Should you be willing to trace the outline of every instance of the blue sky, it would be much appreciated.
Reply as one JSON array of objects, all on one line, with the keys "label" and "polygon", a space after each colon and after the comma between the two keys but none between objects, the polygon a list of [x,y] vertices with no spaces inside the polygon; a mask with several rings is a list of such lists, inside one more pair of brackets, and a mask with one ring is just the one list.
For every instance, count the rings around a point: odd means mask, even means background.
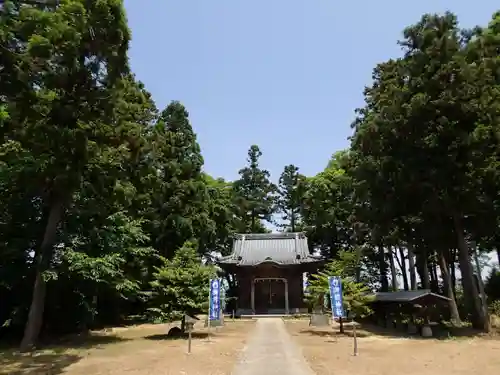
[{"label": "blue sky", "polygon": [[206,171],[214,176],[235,179],[240,168],[244,166],[247,150],[251,144],[258,144],[263,152],[262,167],[269,169],[275,181],[286,164],[295,163],[305,175],[313,175],[324,169],[331,154],[348,146],[347,138],[351,133],[350,124],[354,118],[354,109],[362,104],[364,86],[370,84],[372,70],[375,64],[400,54],[400,50],[396,43],[404,27],[419,20],[422,13],[454,11],[464,27],[487,24],[492,14],[500,5],[491,0],[483,0],[474,2],[450,0],[390,1],[353,0],[349,1],[319,0],[125,0],[133,39],[130,54],[132,69],[152,94],[159,108],[163,108],[172,100],[179,100],[187,107],[203,153]]}]

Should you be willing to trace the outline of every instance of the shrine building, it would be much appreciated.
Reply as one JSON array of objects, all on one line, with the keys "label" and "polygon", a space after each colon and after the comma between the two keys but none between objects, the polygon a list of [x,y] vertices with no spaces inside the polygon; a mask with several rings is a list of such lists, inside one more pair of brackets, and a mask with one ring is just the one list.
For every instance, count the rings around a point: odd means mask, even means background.
[{"label": "shrine building", "polygon": [[308,309],[304,301],[303,274],[315,273],[324,260],[320,257],[310,254],[305,233],[295,233],[236,234],[234,240],[232,254],[219,260],[218,264],[224,270],[235,276],[237,288],[236,315],[290,314],[307,313]]}]

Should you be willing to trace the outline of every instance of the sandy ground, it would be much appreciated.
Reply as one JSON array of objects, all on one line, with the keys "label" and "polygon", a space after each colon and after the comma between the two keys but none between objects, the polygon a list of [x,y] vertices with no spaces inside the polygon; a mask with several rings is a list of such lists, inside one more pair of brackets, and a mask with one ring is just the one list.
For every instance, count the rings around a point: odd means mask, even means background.
[{"label": "sandy ground", "polygon": [[207,331],[201,322],[195,326],[192,344],[192,353],[187,355],[187,340],[166,338],[166,334],[172,325],[145,325],[122,329],[115,329],[111,332],[95,334],[88,338],[77,340],[73,339],[66,344],[38,351],[30,355],[23,355],[10,351],[0,352],[0,375],[53,375],[57,374],[80,375],[98,375],[117,374],[144,375],[148,374],[165,375],[217,375],[230,374],[246,341],[249,332],[253,329],[255,321],[234,321],[226,321],[226,326],[211,330],[210,342],[207,338]]},{"label": "sandy ground", "polygon": [[500,340],[489,338],[461,338],[441,340],[433,339],[411,339],[394,336],[373,335],[361,329],[357,332],[365,337],[358,338],[358,344],[359,356],[353,356],[353,338],[346,336],[332,336],[333,328],[310,328],[307,320],[291,320],[286,322],[287,329],[295,341],[299,344],[306,359],[317,375],[333,374],[338,375],[394,375],[398,374],[413,375],[454,375],[478,373],[485,375],[495,375],[500,373]]}]

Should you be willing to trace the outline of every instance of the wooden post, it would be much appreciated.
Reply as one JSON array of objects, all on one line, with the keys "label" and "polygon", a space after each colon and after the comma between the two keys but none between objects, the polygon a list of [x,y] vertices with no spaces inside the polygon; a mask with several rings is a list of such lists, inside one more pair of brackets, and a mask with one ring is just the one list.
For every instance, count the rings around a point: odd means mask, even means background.
[{"label": "wooden post", "polygon": [[192,336],[192,334],[191,323],[189,324],[188,335],[188,354],[191,354]]},{"label": "wooden post", "polygon": [[286,279],[284,280],[285,284],[285,312],[288,316],[289,312],[289,295],[288,280]]},{"label": "wooden post", "polygon": [[[224,313],[221,307],[219,310],[219,320],[220,324],[217,326],[224,326]],[[217,327],[216,330],[218,331]]]},{"label": "wooden post", "polygon": [[211,288],[212,290],[211,284],[209,288],[208,306],[207,324],[207,341],[210,341],[210,328],[211,324],[210,315],[211,295]]},{"label": "wooden post", "polygon": [[252,314],[255,314],[255,281],[252,277],[251,279],[251,304]]},{"label": "wooden post", "polygon": [[356,331],[356,324],[354,320],[353,321],[353,333],[354,347],[354,351],[353,355],[356,356],[358,355],[358,347]]},{"label": "wooden post", "polygon": [[334,341],[337,342],[338,340],[338,336],[335,327],[335,317],[333,309],[332,310],[331,314],[332,328],[334,336]]}]

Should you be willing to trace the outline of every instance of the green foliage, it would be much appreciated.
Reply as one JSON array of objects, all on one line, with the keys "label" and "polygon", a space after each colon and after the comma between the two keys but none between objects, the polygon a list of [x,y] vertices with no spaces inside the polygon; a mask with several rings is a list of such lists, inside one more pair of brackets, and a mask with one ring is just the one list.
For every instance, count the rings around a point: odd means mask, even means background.
[{"label": "green foliage", "polygon": [[493,268],[487,278],[485,284],[485,292],[488,297],[489,302],[490,301],[500,301],[500,272],[497,268]]},{"label": "green foliage", "polygon": [[[63,245],[55,249],[54,264],[50,271],[53,277],[48,282],[48,303],[46,309],[48,316],[45,322],[57,332],[67,332],[72,330],[74,316],[81,317],[79,323],[81,329],[98,327],[112,323],[117,318],[110,315],[109,306],[114,303],[118,306],[137,303],[144,286],[144,280],[147,276],[152,260],[160,261],[153,248],[145,246],[149,240],[142,229],[140,220],[133,220],[122,212],[118,212],[104,219],[102,226],[90,229],[87,236],[72,235]],[[68,306],[64,301],[79,301],[78,304]],[[60,294],[65,295],[65,300],[60,300]]]},{"label": "green foliage", "polygon": [[187,241],[181,248],[177,250],[172,260],[164,259],[162,265],[156,268],[153,281],[151,281],[151,293],[149,301],[151,306],[148,310],[157,320],[169,321],[179,319],[185,314],[193,315],[204,312],[208,309],[209,280],[216,275],[214,267],[202,264],[201,259],[195,249],[195,244]]},{"label": "green foliage", "polygon": [[262,222],[272,222],[272,215],[275,210],[275,199],[276,187],[270,180],[270,175],[268,171],[260,168],[259,161],[262,153],[257,145],[252,145],[248,152],[248,166],[239,171],[240,179],[233,182],[233,194],[235,205],[239,219],[238,230],[241,233],[253,233],[266,232]]},{"label": "green foliage", "polygon": [[4,124],[3,123],[3,121],[7,120],[9,117],[9,115],[7,111],[6,112],[6,107],[4,105],[0,105],[0,125]]},{"label": "green foliage", "polygon": [[283,213],[283,219],[286,223],[281,225],[285,231],[296,232],[301,227],[300,214],[303,198],[305,191],[305,177],[299,173],[299,168],[293,165],[287,165],[284,169],[279,179],[279,184],[277,190],[277,211]]},{"label": "green foliage", "polygon": [[491,314],[497,317],[500,317],[500,300],[496,300],[492,302],[489,305],[490,314]]},{"label": "green foliage", "polygon": [[184,107],[178,102],[171,103],[159,116],[150,95],[128,70],[127,48],[130,37],[122,2],[117,0],[96,1],[65,0],[56,8],[18,7],[7,1],[0,15],[0,44],[6,48],[1,54],[0,123],[0,199],[5,202],[0,213],[0,235],[5,241],[0,242],[0,293],[3,297],[0,321],[10,321],[8,331],[18,335],[26,321],[33,289],[33,274],[41,275],[42,287],[36,290],[36,312],[44,311],[43,301],[47,300],[45,319],[33,314],[23,346],[27,348],[35,342],[40,328],[49,333],[69,332],[108,324],[119,324],[129,315],[143,315],[146,306],[143,292],[149,288],[154,266],[160,263],[160,255],[171,256],[187,239],[198,238],[202,252],[228,242],[224,219],[216,221],[227,202],[208,189],[201,172],[203,160]]},{"label": "green foliage", "polygon": [[[323,255],[330,259],[336,256],[338,249],[345,249],[353,245],[354,235],[353,226],[350,220],[354,207],[352,197],[352,182],[343,165],[336,158],[337,154],[324,171],[313,177],[307,179],[305,193],[303,194],[302,209],[303,221],[311,242],[315,245],[318,245]],[[343,155],[342,152],[337,155]]]},{"label": "green foliage", "polygon": [[371,301],[370,290],[365,284],[355,281],[359,259],[356,253],[343,251],[339,253],[338,259],[331,260],[319,273],[310,276],[307,301],[314,307],[322,306],[324,296],[329,295],[329,283],[328,278],[331,276],[340,276],[342,281],[343,297],[343,302],[345,311],[354,312],[357,317],[363,317],[371,313],[369,302]]},{"label": "green foliage", "polygon": [[[426,284],[430,274],[428,266],[436,252],[446,254],[457,247],[466,303],[475,327],[485,329],[488,320],[483,316],[474,281],[467,242],[473,239],[479,242],[495,236],[498,231],[497,195],[491,187],[498,186],[498,137],[500,92],[496,75],[498,63],[487,56],[490,52],[486,45],[493,43],[490,33],[499,32],[492,29],[460,30],[456,16],[448,12],[443,15],[424,15],[417,23],[406,28],[400,43],[404,56],[379,64],[373,71],[373,84],[365,90],[365,106],[359,110],[351,146],[353,167],[350,172],[356,182],[357,217],[370,228],[370,240],[376,246],[406,243],[416,252],[419,272]],[[484,222],[494,223],[485,227]],[[450,310],[457,309],[451,303]],[[380,261],[381,272],[384,262]]]},{"label": "green foliage", "polygon": [[147,216],[150,220],[153,245],[166,257],[171,257],[174,253],[184,242],[192,238],[199,238],[204,227],[212,225],[206,211],[206,203],[208,199],[208,193],[201,169],[203,165],[203,159],[194,133],[188,119],[188,113],[182,104],[178,102],[172,102],[162,111],[151,135],[152,155],[156,173],[151,199],[151,209]]},{"label": "green foliage", "polygon": [[206,227],[205,236],[201,239],[203,242],[202,246],[207,250],[220,252],[223,255],[229,255],[232,250],[232,242],[231,235],[236,231],[238,219],[235,216],[236,209],[233,204],[232,189],[232,184],[221,179],[215,179],[205,173],[204,177],[208,192],[207,209],[212,224],[212,228]]}]

